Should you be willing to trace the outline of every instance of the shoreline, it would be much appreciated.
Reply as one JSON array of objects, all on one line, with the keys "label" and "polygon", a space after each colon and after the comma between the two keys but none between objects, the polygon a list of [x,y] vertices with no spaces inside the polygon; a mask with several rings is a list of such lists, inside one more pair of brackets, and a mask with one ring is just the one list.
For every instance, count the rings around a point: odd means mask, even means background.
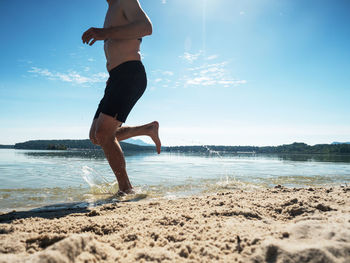
[{"label": "shoreline", "polygon": [[350,260],[350,187],[340,187],[286,188],[281,185],[270,189],[238,190],[202,196],[195,196],[171,200],[143,200],[136,202],[119,202],[78,210],[65,210],[47,213],[29,214],[25,212],[16,215],[9,213],[0,215],[0,262],[24,262],[29,260],[44,262],[163,262],[346,262]]},{"label": "shoreline", "polygon": [[[235,181],[229,183],[229,187],[221,186],[221,183],[216,182],[216,187],[212,188],[206,187],[207,189],[189,192],[185,190],[183,192],[179,191],[169,195],[161,195],[160,193],[148,192],[141,186],[135,186],[136,193],[131,195],[121,196],[116,196],[118,188],[112,190],[116,192],[95,194],[90,191],[94,191],[89,187],[61,188],[65,195],[67,190],[79,190],[81,195],[87,195],[83,199],[77,200],[67,200],[59,202],[56,196],[56,201],[44,202],[36,205],[32,204],[28,206],[4,208],[0,211],[0,215],[11,214],[23,214],[25,213],[34,215],[38,213],[55,212],[59,213],[63,210],[69,210],[71,211],[85,209],[93,209],[107,204],[123,202],[156,201],[164,201],[200,197],[209,195],[213,195],[224,192],[233,192],[242,190],[248,192],[259,190],[266,190],[275,188],[276,186],[257,184],[250,182],[243,182]],[[297,189],[324,188],[325,184],[317,184],[315,185],[287,185],[282,187],[294,190]],[[347,183],[340,184],[338,183],[330,183],[326,185],[329,188],[344,188],[349,187]],[[55,190],[58,188],[45,188],[41,189],[31,188],[27,189],[31,191],[51,190]],[[0,189],[0,190],[18,190],[23,191],[23,189]],[[212,179],[208,179],[209,182]]]}]

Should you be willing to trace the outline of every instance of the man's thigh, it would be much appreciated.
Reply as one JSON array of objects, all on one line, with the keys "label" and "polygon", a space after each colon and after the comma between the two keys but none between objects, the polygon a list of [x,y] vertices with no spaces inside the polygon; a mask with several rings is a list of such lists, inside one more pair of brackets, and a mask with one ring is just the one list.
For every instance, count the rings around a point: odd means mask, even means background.
[{"label": "man's thigh", "polygon": [[[95,136],[97,133],[101,134],[101,133],[105,135],[114,135],[115,137],[115,134],[118,128],[121,127],[122,124],[123,123],[110,116],[103,113],[100,113],[99,117],[96,119],[95,128],[94,126],[95,132]],[[92,125],[93,127],[94,123],[94,121]]]}]

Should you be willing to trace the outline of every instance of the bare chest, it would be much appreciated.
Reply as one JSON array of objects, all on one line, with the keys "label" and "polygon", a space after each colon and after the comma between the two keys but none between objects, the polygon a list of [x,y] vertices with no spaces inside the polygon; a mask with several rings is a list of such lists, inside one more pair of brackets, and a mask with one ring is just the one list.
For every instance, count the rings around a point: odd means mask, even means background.
[{"label": "bare chest", "polygon": [[124,25],[128,23],[128,22],[120,5],[119,1],[116,1],[115,3],[108,8],[105,19],[104,24],[104,28],[108,28],[111,27]]}]

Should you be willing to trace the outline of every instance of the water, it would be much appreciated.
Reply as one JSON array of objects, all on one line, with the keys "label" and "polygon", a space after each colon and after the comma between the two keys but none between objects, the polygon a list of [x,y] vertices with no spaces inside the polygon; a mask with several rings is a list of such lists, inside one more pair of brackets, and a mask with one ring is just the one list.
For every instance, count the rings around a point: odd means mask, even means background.
[{"label": "water", "polygon": [[207,155],[164,153],[160,155],[147,153],[126,156],[127,168],[130,179],[135,188],[136,194],[128,197],[117,197],[118,185],[101,151],[36,151],[0,149],[0,211],[21,210],[47,206],[51,209],[73,206],[88,206],[120,200],[139,200],[145,198],[153,199],[162,198],[176,198],[191,195],[246,188],[269,187],[280,184],[290,187],[306,187],[313,186],[350,184],[350,156],[304,155],[284,155],[224,154],[212,151],[207,147]]}]

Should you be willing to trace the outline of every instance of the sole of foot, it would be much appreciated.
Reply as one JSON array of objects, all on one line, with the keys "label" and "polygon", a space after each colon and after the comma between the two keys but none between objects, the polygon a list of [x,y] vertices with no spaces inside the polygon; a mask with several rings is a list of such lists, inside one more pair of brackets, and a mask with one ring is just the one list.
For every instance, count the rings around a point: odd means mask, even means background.
[{"label": "sole of foot", "polygon": [[159,136],[159,123],[156,121],[155,121],[151,123],[151,125],[152,129],[150,135],[151,138],[155,144],[156,145],[157,153],[160,154],[161,150],[161,142]]}]

